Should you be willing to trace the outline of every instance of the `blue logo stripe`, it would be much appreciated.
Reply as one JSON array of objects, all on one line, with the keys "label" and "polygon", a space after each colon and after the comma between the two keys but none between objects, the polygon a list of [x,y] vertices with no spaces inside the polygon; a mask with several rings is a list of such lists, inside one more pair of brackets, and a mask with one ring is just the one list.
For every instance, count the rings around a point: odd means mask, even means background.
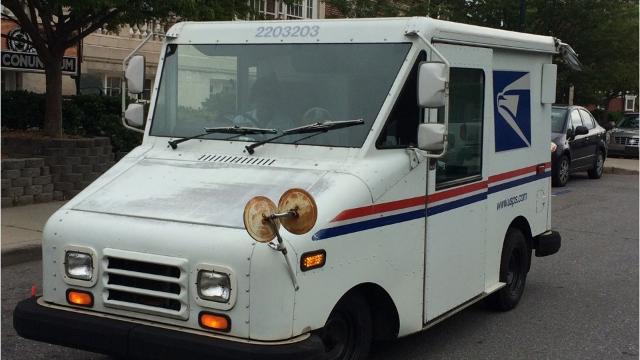
[{"label": "blue logo stripe", "polygon": [[483,200],[487,199],[487,192],[482,193],[443,204],[428,208],[427,211],[427,216],[429,216],[437,214],[454,209],[460,207]]},{"label": "blue logo stripe", "polygon": [[323,240],[334,237],[357,232],[408,221],[434,215],[461,207],[480,201],[487,199],[487,195],[502,191],[517,186],[545,178],[551,176],[550,171],[545,173],[537,174],[491,187],[485,192],[439,205],[428,208],[427,210],[421,209],[399,214],[392,215],[334,227],[322,229],[315,233],[312,238],[313,241]]},{"label": "blue logo stripe", "polygon": [[314,241],[342,235],[350,233],[357,232],[379,227],[403,222],[425,217],[425,209],[420,209],[414,211],[388,216],[378,218],[331,228],[323,229],[314,234],[312,238]]},{"label": "blue logo stripe", "polygon": [[489,187],[489,194],[491,194],[524,184],[530,182],[542,179],[550,176],[552,172],[544,172],[546,173],[537,174],[505,183]]}]

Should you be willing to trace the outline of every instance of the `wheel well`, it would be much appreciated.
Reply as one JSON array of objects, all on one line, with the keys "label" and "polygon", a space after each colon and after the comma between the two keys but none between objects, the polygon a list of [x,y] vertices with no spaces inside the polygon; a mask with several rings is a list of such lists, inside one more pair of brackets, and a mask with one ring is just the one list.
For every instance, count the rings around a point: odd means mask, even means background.
[{"label": "wheel well", "polygon": [[379,285],[372,283],[362,283],[352,288],[341,298],[339,302],[348,297],[356,294],[362,296],[367,303],[369,304],[372,318],[373,332],[373,340],[391,340],[397,337],[399,330],[399,317],[397,309],[393,301],[387,292]]},{"label": "wheel well", "polygon": [[[527,244],[529,250],[533,250],[535,246],[532,235],[530,226],[527,220],[524,216],[518,216],[510,223],[509,228],[516,228],[520,230],[525,236]],[[529,262],[527,271],[530,269],[531,261]]]}]

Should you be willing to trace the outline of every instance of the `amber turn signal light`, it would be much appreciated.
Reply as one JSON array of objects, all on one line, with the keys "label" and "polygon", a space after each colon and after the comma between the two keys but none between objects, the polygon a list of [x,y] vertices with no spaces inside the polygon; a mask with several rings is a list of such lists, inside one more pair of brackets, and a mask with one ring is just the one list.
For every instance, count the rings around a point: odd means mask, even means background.
[{"label": "amber turn signal light", "polygon": [[206,329],[214,330],[224,332],[230,331],[231,325],[231,321],[228,316],[224,315],[209,313],[205,312],[201,312],[199,316],[199,322],[200,326]]},{"label": "amber turn signal light", "polygon": [[303,272],[306,271],[322,267],[326,264],[326,254],[325,250],[318,250],[316,251],[308,252],[303,254],[301,258],[300,267]]},{"label": "amber turn signal light", "polygon": [[66,296],[67,300],[70,304],[75,305],[89,307],[93,306],[93,295],[89,292],[71,289],[67,289]]}]

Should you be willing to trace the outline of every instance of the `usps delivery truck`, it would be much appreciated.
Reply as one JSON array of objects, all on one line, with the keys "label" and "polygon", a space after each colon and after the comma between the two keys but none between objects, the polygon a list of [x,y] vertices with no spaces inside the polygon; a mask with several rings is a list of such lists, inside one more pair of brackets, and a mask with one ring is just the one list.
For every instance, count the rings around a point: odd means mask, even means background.
[{"label": "usps delivery truck", "polygon": [[[43,231],[43,294],[21,301],[14,311],[14,326],[22,337],[126,358],[295,359],[366,359],[373,340],[398,338],[424,330],[484,298],[499,311],[514,309],[523,295],[532,259],[557,253],[562,238],[551,229],[550,134],[557,68],[551,61],[558,52],[576,60],[569,46],[554,38],[479,27],[425,18],[178,23],[166,34],[140,145],[53,215]],[[128,57],[126,75],[129,93],[142,93],[144,58]],[[143,104],[131,104],[124,113],[128,127],[143,125]]]}]

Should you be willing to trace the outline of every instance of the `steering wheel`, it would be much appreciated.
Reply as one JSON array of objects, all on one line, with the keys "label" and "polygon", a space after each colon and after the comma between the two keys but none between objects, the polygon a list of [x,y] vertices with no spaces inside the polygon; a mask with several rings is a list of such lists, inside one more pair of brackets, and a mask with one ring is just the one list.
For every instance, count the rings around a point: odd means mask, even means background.
[{"label": "steering wheel", "polygon": [[321,107],[312,107],[303,114],[302,118],[305,123],[321,122],[328,121],[333,121],[334,119],[333,115],[326,109]]}]

